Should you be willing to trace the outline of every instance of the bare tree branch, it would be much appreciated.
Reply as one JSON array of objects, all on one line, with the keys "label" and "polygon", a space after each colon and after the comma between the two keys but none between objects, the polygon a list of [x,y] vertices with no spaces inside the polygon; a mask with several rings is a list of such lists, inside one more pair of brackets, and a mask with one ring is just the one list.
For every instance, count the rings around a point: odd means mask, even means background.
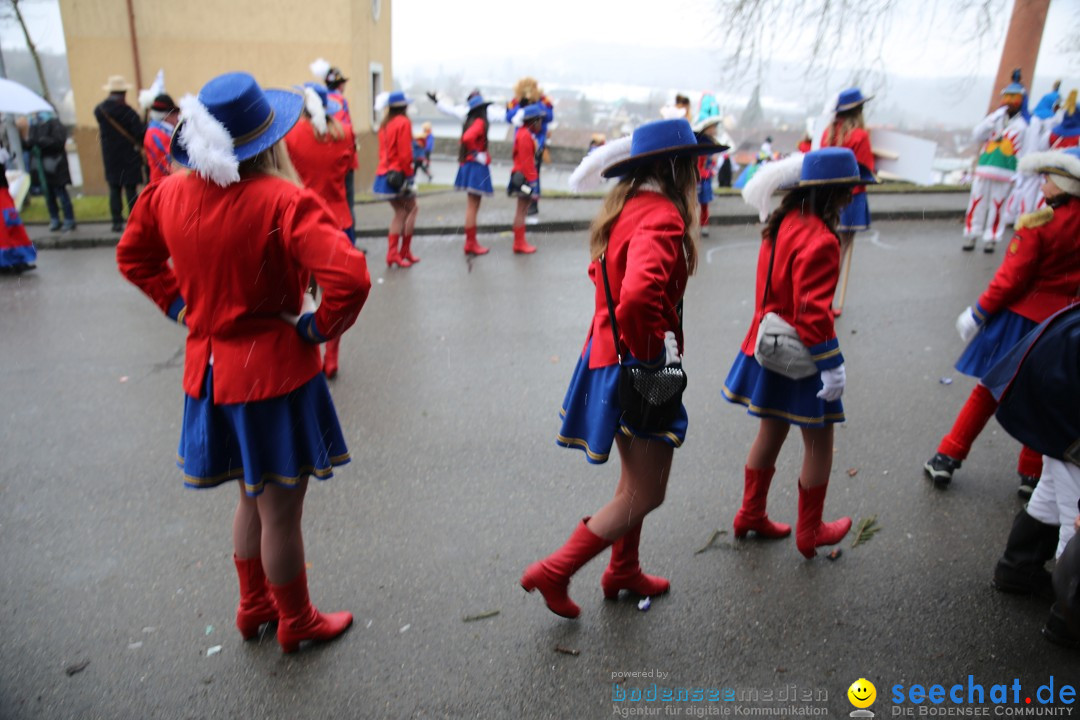
[{"label": "bare tree branch", "polygon": [[8,0],[15,14],[15,16],[23,32],[28,49],[33,60],[42,90],[42,94],[45,100],[51,104],[55,109],[56,106],[52,99],[45,76],[40,58],[35,45],[31,38],[25,21],[19,7],[20,0]]}]

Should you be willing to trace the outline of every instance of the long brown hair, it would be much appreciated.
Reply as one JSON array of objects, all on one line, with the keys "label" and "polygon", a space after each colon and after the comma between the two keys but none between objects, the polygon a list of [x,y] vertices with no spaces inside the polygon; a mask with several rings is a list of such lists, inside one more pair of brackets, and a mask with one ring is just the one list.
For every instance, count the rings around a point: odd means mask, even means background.
[{"label": "long brown hair", "polygon": [[242,177],[249,177],[255,175],[269,175],[283,179],[299,187],[303,186],[289,156],[284,140],[280,140],[274,145],[252,157],[242,161],[239,165],[239,172]]},{"label": "long brown hair", "polygon": [[[487,135],[489,128],[489,123],[487,115],[488,106],[482,105],[469,111],[464,121],[462,129],[462,137],[473,123],[478,120],[483,123],[483,136],[486,144]],[[459,146],[459,151],[458,158],[459,164],[465,162],[467,155],[467,150],[463,142]]]},{"label": "long brown hair", "polygon": [[641,166],[619,181],[606,197],[601,210],[592,223],[590,229],[590,256],[595,261],[606,251],[610,234],[625,205],[626,201],[646,185],[658,186],[661,193],[674,204],[684,223],[684,232],[682,240],[689,275],[695,272],[697,260],[697,240],[700,230],[700,208],[697,197],[698,184],[695,157],[682,157],[658,159]]},{"label": "long brown hair", "polygon": [[407,106],[391,106],[388,107],[385,115],[379,126],[380,131],[395,117],[401,115],[405,115],[407,111]]},{"label": "long brown hair", "polygon": [[[316,140],[323,143],[339,141],[344,138],[344,127],[332,116],[326,113],[325,117],[326,123],[326,132],[321,134],[312,122],[311,124]],[[310,121],[311,117],[305,108],[304,114]]]},{"label": "long brown hair", "polygon": [[768,240],[775,243],[782,221],[793,210],[798,209],[801,215],[811,214],[820,218],[831,232],[835,235],[840,213],[850,200],[852,187],[846,186],[818,186],[816,187],[796,188],[785,195],[780,205],[767,219],[761,234],[763,241]]},{"label": "long brown hair", "polygon": [[852,130],[856,128],[865,129],[861,104],[855,108],[837,113],[834,122],[827,127],[825,133],[822,144],[824,146],[842,146]]}]

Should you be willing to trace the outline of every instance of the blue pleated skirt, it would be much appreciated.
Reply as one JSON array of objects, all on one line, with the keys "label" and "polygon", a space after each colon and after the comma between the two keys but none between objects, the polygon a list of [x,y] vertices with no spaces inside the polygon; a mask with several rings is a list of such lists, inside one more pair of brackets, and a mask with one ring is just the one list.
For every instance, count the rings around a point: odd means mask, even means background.
[{"label": "blue pleated skirt", "polygon": [[714,192],[711,180],[700,180],[698,187],[698,197],[699,203],[703,205],[711,202],[714,198]]},{"label": "blue pleated skirt", "polygon": [[471,161],[460,164],[455,180],[455,189],[478,195],[493,195],[493,187],[489,167],[481,163]]},{"label": "blue pleated skirt", "polygon": [[373,185],[373,193],[377,198],[389,200],[406,195],[407,193],[403,192],[404,189],[410,187],[407,179],[401,190],[395,190],[388,184],[385,173],[376,176]]},{"label": "blue pleated skirt", "polygon": [[842,210],[837,227],[838,232],[866,230],[870,227],[871,221],[866,192],[854,194],[851,202]]},{"label": "blue pleated skirt", "polygon": [[177,464],[183,470],[185,486],[198,489],[214,487],[233,480],[242,480],[247,496],[257,497],[268,483],[292,488],[310,474],[323,481],[333,475],[332,468],[349,462],[350,458],[325,378],[321,372],[301,387],[283,396],[255,402],[217,405],[213,401],[213,366],[207,370],[202,395],[198,398],[186,397]]},{"label": "blue pleated skirt", "polygon": [[619,364],[593,369],[589,368],[591,340],[575,369],[561,410],[562,426],[556,440],[560,446],[583,450],[589,463],[600,464],[607,462],[616,433],[641,438],[659,440],[678,448],[684,441],[689,419],[684,406],[680,410],[679,416],[666,431],[659,433],[640,432],[623,421],[618,392]]},{"label": "blue pleated skirt", "polygon": [[842,401],[826,402],[816,396],[823,386],[818,374],[799,380],[793,380],[761,367],[755,358],[740,351],[737,356],[724,384],[722,391],[724,398],[730,402],[746,406],[749,414],[759,417],[785,420],[794,425],[806,427],[822,427],[827,424],[840,423],[846,421]]},{"label": "blue pleated skirt", "polygon": [[968,345],[956,363],[955,368],[961,373],[980,379],[1038,324],[1011,311],[1005,310],[989,318],[985,324]]}]

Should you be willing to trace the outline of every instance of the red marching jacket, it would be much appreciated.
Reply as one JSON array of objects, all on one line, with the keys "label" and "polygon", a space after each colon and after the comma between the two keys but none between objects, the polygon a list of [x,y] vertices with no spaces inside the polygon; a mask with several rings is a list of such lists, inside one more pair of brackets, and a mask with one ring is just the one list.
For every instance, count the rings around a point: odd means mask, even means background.
[{"label": "red marching jacket", "polygon": [[758,259],[754,318],[740,350],[746,355],[753,357],[760,318],[767,312],[775,312],[795,328],[802,342],[808,349],[819,370],[834,368],[844,363],[834,327],[831,306],[839,274],[840,254],[838,239],[818,216],[810,214],[804,215],[797,208],[788,213],[779,227],[767,302],[762,310],[763,301],[773,243],[762,241]]},{"label": "red marching jacket", "polygon": [[1022,217],[1017,224],[1019,228],[1009,244],[1005,257],[986,290],[979,298],[975,313],[981,320],[1007,309],[1039,324],[1057,311],[1080,301],[1080,198],[1072,197],[1063,205],[1052,210],[1048,208]]},{"label": "red marching jacket", "polygon": [[515,136],[512,154],[513,163],[512,172],[521,172],[529,183],[535,182],[539,177],[536,165],[536,153],[538,145],[536,138],[528,128],[523,126],[517,129]]},{"label": "red marching jacket", "polygon": [[354,165],[356,152],[351,126],[342,125],[343,137],[335,141],[328,133],[322,140],[316,137],[315,130],[308,118],[302,117],[285,137],[290,158],[305,187],[309,188],[325,201],[341,228],[352,227],[353,221],[345,191],[345,176]]},{"label": "red marching jacket", "polygon": [[[841,143],[837,143],[835,139],[830,145],[850,148],[854,153],[858,164],[873,173],[875,166],[869,135],[865,129],[856,127],[851,130]],[[852,190],[853,195],[865,192],[865,185],[855,185]],[[830,146],[826,142],[827,130],[823,134],[821,143],[823,147]],[[839,130],[839,124],[833,126],[834,136]]]},{"label": "red marching jacket", "polygon": [[[465,131],[462,135],[461,139],[461,143],[466,152],[464,162],[479,162],[477,158],[477,153],[483,153],[487,154],[488,149],[487,124],[483,119],[476,118]],[[490,156],[486,156],[482,164],[486,165],[490,165]]]},{"label": "red marching jacket", "polygon": [[354,249],[322,201],[311,192],[281,178],[265,175],[249,177],[223,188],[188,172],[178,172],[146,188],[140,195],[116,251],[120,272],[154,301],[165,313],[188,326],[183,383],[185,394],[199,398],[212,354],[214,403],[227,404],[262,400],[284,395],[310,381],[322,368],[319,347],[301,337],[295,326],[280,317],[281,313],[297,314],[312,274],[324,294],[314,318],[315,331],[327,340],[338,336],[354,323],[368,295],[371,285],[364,254]]},{"label": "red marching jacket", "polygon": [[[688,269],[683,247],[684,223],[675,205],[661,193],[643,190],[628,199],[610,234],[605,258],[624,360],[626,350],[644,364],[664,362],[664,333],[672,330],[676,335],[682,352],[683,336],[678,310],[687,283]],[[589,365],[592,369],[617,364],[617,360],[601,268],[598,260],[589,265],[589,275],[595,286],[595,310],[586,344],[592,343]]]},{"label": "red marching jacket", "polygon": [[413,177],[414,171],[412,145],[412,128],[411,123],[406,115],[399,115],[390,119],[378,132],[379,158],[376,175],[382,175],[392,171],[402,172],[406,177]]}]

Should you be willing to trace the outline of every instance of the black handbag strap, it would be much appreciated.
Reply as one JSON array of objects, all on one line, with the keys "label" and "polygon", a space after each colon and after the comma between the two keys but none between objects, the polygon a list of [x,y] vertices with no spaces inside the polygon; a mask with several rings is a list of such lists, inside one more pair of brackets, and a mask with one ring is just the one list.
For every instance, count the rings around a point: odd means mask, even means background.
[{"label": "black handbag strap", "polygon": [[[605,292],[608,308],[614,343],[614,348],[621,366],[622,360],[618,331],[615,314],[615,308],[610,288],[606,266],[606,252],[600,256],[599,261],[601,267]],[[682,328],[683,312],[683,301],[680,300],[677,310],[677,314],[679,318],[679,327]]]},{"label": "black handbag strap", "polygon": [[610,324],[612,329],[614,344],[614,348],[621,366],[622,360],[618,332],[615,315],[615,310],[606,268],[606,252],[600,256],[599,261],[601,267],[606,297],[609,313]]},{"label": "black handbag strap", "polygon": [[771,241],[772,245],[768,270],[766,278],[766,286],[763,295],[761,310],[764,311],[771,286],[771,276],[773,272],[776,248],[777,238],[772,238]]}]

